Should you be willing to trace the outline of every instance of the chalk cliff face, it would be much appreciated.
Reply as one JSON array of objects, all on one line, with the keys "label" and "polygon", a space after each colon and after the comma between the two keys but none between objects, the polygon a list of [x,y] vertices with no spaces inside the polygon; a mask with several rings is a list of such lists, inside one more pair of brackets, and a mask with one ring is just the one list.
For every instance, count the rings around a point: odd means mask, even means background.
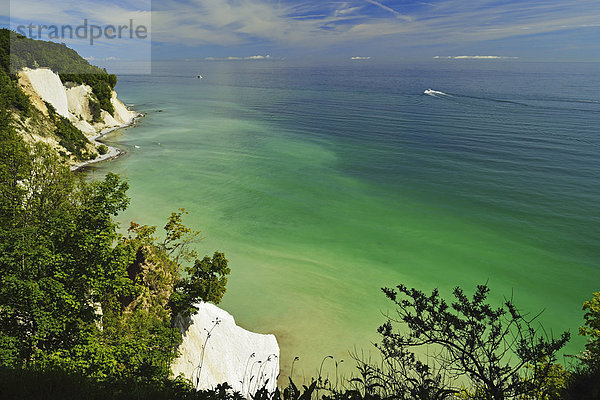
[{"label": "chalk cliff face", "polygon": [[56,112],[66,118],[70,118],[66,93],[59,76],[49,69],[26,69],[21,72],[21,76],[24,76],[30,84],[35,93],[43,100],[51,104],[56,110]]},{"label": "chalk cliff face", "polygon": [[19,72],[19,81],[23,89],[30,97],[34,105],[43,112],[47,113],[44,101],[50,104],[55,108],[57,113],[68,119],[86,135],[93,136],[107,129],[111,129],[130,124],[139,114],[126,108],[123,103],[117,99],[117,94],[113,90],[111,101],[115,109],[114,116],[103,110],[101,114],[100,121],[94,122],[90,106],[90,100],[93,96],[91,87],[87,85],[75,85],[71,84],[63,85],[58,75],[51,70],[46,68],[24,69]]},{"label": "chalk cliff face", "polygon": [[93,118],[91,110],[90,111],[89,101],[92,91],[91,87],[87,85],[79,85],[72,87],[66,88],[66,94],[69,112],[72,117],[70,119],[73,124],[85,134],[89,136],[96,133],[96,129],[90,123]]},{"label": "chalk cliff face", "polygon": [[[86,85],[67,82],[63,85],[58,75],[48,68],[29,69],[25,68],[18,73],[19,86],[29,97],[37,112],[36,117],[28,119],[17,128],[28,142],[46,142],[60,154],[64,154],[73,171],[74,170],[89,164],[113,158],[119,155],[121,151],[114,147],[108,146],[107,151],[99,155],[98,148],[103,144],[96,140],[103,134],[115,129],[131,125],[141,114],[130,110],[118,99],[116,92],[112,91],[111,100],[114,110],[113,115],[102,109],[100,113],[100,118],[94,120],[90,103],[98,104],[90,86]],[[51,105],[58,114],[66,118],[87,137],[89,141],[81,152],[89,158],[74,155],[63,146],[62,140],[55,130],[55,126],[49,115],[47,104]]]},{"label": "chalk cliff face", "polygon": [[275,336],[250,332],[236,325],[233,317],[225,311],[209,303],[200,303],[196,305],[198,313],[187,319],[178,318],[177,325],[182,333],[183,341],[179,349],[181,355],[172,365],[172,370],[175,376],[182,374],[191,381],[197,389],[210,389],[221,383],[226,382],[239,392],[248,397],[264,386],[270,391],[275,391],[279,369],[279,348]]}]

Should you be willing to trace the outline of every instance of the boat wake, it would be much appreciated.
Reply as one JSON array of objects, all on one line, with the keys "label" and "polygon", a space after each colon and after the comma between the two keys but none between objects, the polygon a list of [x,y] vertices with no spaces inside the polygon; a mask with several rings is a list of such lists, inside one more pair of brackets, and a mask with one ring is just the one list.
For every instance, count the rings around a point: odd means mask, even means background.
[{"label": "boat wake", "polygon": [[423,94],[435,97],[452,97],[452,95],[445,93],[441,91],[437,91],[432,89],[426,89]]},{"label": "boat wake", "polygon": [[460,101],[464,101],[473,100],[509,104],[526,107],[530,107],[540,109],[570,110],[575,111],[596,111],[596,109],[586,109],[576,106],[576,103],[580,105],[584,104],[590,107],[600,104],[600,100],[568,98],[546,98],[524,97],[518,100],[484,97],[463,94],[453,95],[429,88],[425,90],[422,94],[438,98],[447,99],[451,98]]}]

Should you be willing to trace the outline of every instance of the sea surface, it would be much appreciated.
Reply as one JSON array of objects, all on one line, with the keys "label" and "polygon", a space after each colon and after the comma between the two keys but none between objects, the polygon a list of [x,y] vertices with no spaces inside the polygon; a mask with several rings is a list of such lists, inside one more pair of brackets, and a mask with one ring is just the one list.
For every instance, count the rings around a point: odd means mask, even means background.
[{"label": "sea surface", "polygon": [[151,76],[121,76],[117,88],[121,100],[147,115],[134,127],[113,133],[107,140],[128,152],[126,156],[91,169],[93,177],[116,171],[130,182],[131,206],[119,219],[126,229],[128,221],[163,226],[169,213],[184,206],[188,226],[202,231],[203,240],[195,246],[203,254],[225,251],[232,271],[222,307],[234,315],[238,324],[252,331],[275,334],[280,342],[282,375],[288,374],[295,356],[294,378],[314,376],[326,355],[322,374],[335,375],[335,362],[352,366],[351,352],[377,359],[377,328],[393,308],[379,289],[401,283],[427,291],[439,286],[442,295],[450,298],[453,287],[461,286],[470,294],[477,284],[488,283],[495,304],[508,297],[531,316],[544,310],[539,319],[549,334],[570,330],[574,338],[563,353],[576,354],[585,343],[576,333],[583,320],[582,303],[600,288],[600,64],[577,63],[535,63],[495,61],[443,61],[418,64],[376,65],[368,61],[331,66],[301,66],[287,61],[247,62],[156,62]]}]

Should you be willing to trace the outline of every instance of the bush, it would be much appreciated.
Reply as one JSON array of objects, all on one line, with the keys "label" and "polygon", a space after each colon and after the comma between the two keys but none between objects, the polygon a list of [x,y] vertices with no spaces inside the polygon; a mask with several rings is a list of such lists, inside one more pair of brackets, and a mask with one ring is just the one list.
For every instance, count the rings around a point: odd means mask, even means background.
[{"label": "bush", "polygon": [[0,69],[0,108],[7,110],[12,110],[20,112],[21,116],[26,117],[30,116],[31,112],[31,104],[29,98],[18,86],[15,77],[9,74],[4,70]]},{"label": "bush", "polygon": [[593,294],[591,299],[583,303],[584,317],[585,322],[583,326],[579,328],[579,334],[587,338],[586,348],[584,352],[578,356],[579,363],[576,367],[575,371],[571,373],[568,383],[568,388],[564,397],[566,400],[579,400],[600,399],[600,292]]},{"label": "bush", "polygon": [[99,153],[101,155],[105,155],[108,151],[108,147],[106,145],[102,144],[97,147],[98,154]]},{"label": "bush", "polygon": [[[222,253],[201,259],[186,247],[198,234],[182,224],[181,217],[184,211],[172,214],[165,225],[164,240],[159,242],[153,235],[157,228],[132,224],[127,239],[119,234],[113,218],[126,208],[129,200],[126,195],[128,185],[110,172],[102,181],[87,181],[71,173],[69,169],[47,145],[38,142],[31,153],[19,135],[9,129],[0,131],[0,312],[0,366],[19,372],[23,368],[43,372],[59,371],[70,376],[78,376],[107,385],[120,382],[152,388],[156,383],[169,382],[171,362],[177,357],[181,336],[172,319],[174,313],[170,301],[175,287],[190,287],[181,306],[189,309],[191,303],[203,300],[218,302],[225,290],[224,286],[229,269]],[[195,275],[185,279],[179,276],[185,266],[179,263],[190,263]]]},{"label": "bush", "polygon": [[[111,101],[114,84],[116,85],[116,75],[109,75],[105,73],[87,74],[64,74],[64,73],[59,75],[63,82],[70,82],[89,85],[92,89],[92,91],[97,100],[97,103],[100,109],[104,109],[112,115],[114,115],[114,108]],[[100,110],[98,108],[98,119]]]},{"label": "bush", "polygon": [[[396,306],[396,315],[388,317],[388,321],[378,329],[383,341],[378,346],[383,358],[382,367],[372,367],[373,380],[377,385],[376,393],[403,399],[421,398],[416,395],[426,393],[437,398],[447,398],[451,395],[464,392],[462,385],[466,384],[473,393],[485,399],[496,400],[519,398],[542,391],[550,380],[557,353],[569,339],[569,333],[564,333],[557,339],[547,337],[534,318],[528,318],[508,299],[499,307],[494,307],[487,302],[489,288],[485,285],[479,285],[471,299],[458,287],[453,291],[454,301],[449,303],[440,297],[436,288],[429,296],[416,289],[409,289],[403,285],[399,285],[394,289],[383,289],[384,293]],[[423,361],[417,354],[424,353],[426,349],[432,349],[427,360]]]},{"label": "bush", "polygon": [[55,125],[55,133],[59,140],[59,144],[72,154],[76,156],[77,159],[82,160],[88,160],[92,155],[87,152],[86,147],[90,143],[86,136],[66,118],[57,113],[54,107],[50,103],[46,102],[45,103],[51,118]]},{"label": "bush", "polygon": [[220,385],[213,390],[196,391],[188,381],[179,377],[174,379],[164,379],[146,383],[140,383],[123,380],[117,380],[109,382],[100,382],[81,375],[59,371],[45,371],[26,369],[17,370],[11,369],[0,369],[0,395],[3,400],[40,399],[51,400],[81,399],[96,400],[120,400],[141,399],[164,400],[243,400],[240,394],[230,392],[228,384]]}]

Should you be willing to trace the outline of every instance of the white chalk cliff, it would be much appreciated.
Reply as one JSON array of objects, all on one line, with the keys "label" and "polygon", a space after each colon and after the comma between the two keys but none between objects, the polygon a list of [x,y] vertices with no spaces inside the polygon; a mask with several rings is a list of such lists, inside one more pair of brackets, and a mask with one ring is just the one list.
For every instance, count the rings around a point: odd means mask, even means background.
[{"label": "white chalk cliff", "polygon": [[179,317],[176,323],[182,334],[183,341],[179,349],[181,356],[172,363],[172,370],[175,376],[182,374],[191,381],[197,389],[210,389],[225,381],[235,390],[248,397],[266,385],[267,390],[275,391],[279,369],[279,348],[275,335],[267,335],[250,332],[236,325],[234,318],[225,311],[209,303],[200,303],[196,305],[198,312],[189,318],[185,319]]},{"label": "white chalk cliff", "polygon": [[66,92],[60,79],[60,77],[51,70],[43,68],[44,69],[23,69],[22,74],[26,76],[33,89],[41,99],[51,104],[56,110],[56,112],[66,118],[70,117]]},{"label": "white chalk cliff", "polygon": [[111,102],[115,110],[114,116],[105,111],[101,112],[101,121],[94,123],[89,104],[92,93],[91,87],[87,85],[78,85],[67,82],[64,86],[59,76],[51,70],[46,68],[32,69],[24,68],[19,74],[22,85],[32,87],[34,94],[29,91],[29,95],[37,96],[54,107],[57,113],[68,119],[86,134],[91,135],[98,133],[104,130],[130,124],[139,114],[130,110],[118,99],[115,91],[113,89]]},{"label": "white chalk cliff", "polygon": [[[58,75],[48,68],[30,69],[26,68],[18,72],[19,83],[25,93],[29,95],[32,102],[38,109],[48,115],[48,111],[44,102],[51,104],[55,109],[57,113],[68,119],[89,138],[92,143],[99,145],[94,139],[109,131],[132,124],[140,114],[127,108],[117,97],[116,91],[112,91],[111,102],[114,108],[114,116],[103,110],[100,116],[100,121],[93,121],[93,116],[90,107],[90,101],[93,97],[91,86],[71,83],[67,82],[63,85]],[[113,157],[119,154],[119,149],[110,148],[108,153],[91,161],[96,162]]]}]

